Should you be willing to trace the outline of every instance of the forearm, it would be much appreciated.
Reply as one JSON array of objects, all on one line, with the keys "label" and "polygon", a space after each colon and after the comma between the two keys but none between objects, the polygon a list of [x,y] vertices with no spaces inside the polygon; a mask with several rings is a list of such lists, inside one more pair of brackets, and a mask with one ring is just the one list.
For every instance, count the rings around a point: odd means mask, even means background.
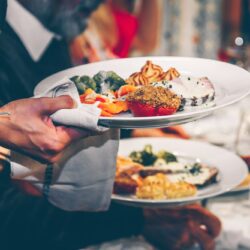
[{"label": "forearm", "polygon": [[159,39],[161,19],[161,14],[162,0],[142,0],[141,3],[140,7],[137,14],[139,23],[138,34],[135,43],[140,50],[141,50],[145,53],[147,53],[153,50],[157,45]]}]

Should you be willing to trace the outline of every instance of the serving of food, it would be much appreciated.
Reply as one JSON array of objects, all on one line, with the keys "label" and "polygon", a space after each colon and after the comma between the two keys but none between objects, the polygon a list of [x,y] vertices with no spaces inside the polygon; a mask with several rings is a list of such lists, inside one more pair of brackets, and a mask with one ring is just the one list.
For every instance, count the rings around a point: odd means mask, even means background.
[{"label": "serving of food", "polygon": [[189,140],[152,137],[136,138],[121,140],[118,155],[116,172],[112,199],[116,201],[135,206],[165,207],[172,206],[181,205],[222,194],[227,192],[238,186],[247,175],[248,171],[246,164],[242,159],[233,153],[227,150],[207,143]]},{"label": "serving of food", "polygon": [[79,93],[81,102],[87,104],[96,104],[102,111],[101,116],[110,117],[125,112],[130,112],[135,116],[143,117],[150,116],[163,116],[170,115],[194,107],[203,107],[215,105],[214,101],[215,95],[215,90],[213,85],[207,77],[194,77],[190,75],[181,74],[178,70],[172,67],[164,71],[162,67],[149,60],[148,59],[139,72],[132,73],[127,79],[123,78],[113,71],[100,71],[92,77],[85,75],[72,77],[71,80],[75,83]]},{"label": "serving of food", "polygon": [[81,101],[85,106],[89,104],[97,106],[102,110],[98,120],[98,124],[106,127],[123,128],[142,128],[163,127],[186,123],[202,118],[209,115],[214,111],[237,102],[242,99],[250,93],[250,74],[245,70],[234,65],[218,61],[199,58],[181,57],[138,57],[109,60],[87,64],[67,69],[57,73],[45,79],[38,84],[34,91],[34,95],[42,95],[56,83],[71,80],[77,87]]},{"label": "serving of food", "polygon": [[177,156],[167,151],[163,150],[154,153],[152,146],[150,144],[144,146],[143,150],[137,151],[132,151],[128,157],[118,156],[117,163],[117,169],[114,187],[114,193],[119,194],[135,195],[136,198],[143,199],[173,199],[192,196],[196,195],[199,188],[203,188],[218,181],[218,176],[219,170],[215,167],[210,167],[194,160],[191,161],[185,157]]}]

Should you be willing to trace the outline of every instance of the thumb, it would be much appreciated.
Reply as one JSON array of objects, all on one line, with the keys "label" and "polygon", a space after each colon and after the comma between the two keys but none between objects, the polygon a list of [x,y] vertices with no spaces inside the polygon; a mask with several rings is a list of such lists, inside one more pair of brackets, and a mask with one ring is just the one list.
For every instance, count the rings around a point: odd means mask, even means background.
[{"label": "thumb", "polygon": [[75,101],[69,96],[63,95],[65,96],[54,97],[56,98],[44,97],[40,98],[40,102],[41,102],[39,106],[40,112],[43,114],[50,115],[61,109],[71,109],[75,107]]}]

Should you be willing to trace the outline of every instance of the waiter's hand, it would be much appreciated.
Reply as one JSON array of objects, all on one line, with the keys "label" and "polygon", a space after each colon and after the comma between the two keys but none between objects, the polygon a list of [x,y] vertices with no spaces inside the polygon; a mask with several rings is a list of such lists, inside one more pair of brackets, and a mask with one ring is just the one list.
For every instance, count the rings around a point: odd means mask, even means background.
[{"label": "waiter's hand", "polygon": [[221,222],[217,217],[207,210],[203,208],[199,205],[187,205],[187,206],[176,208],[157,210],[150,209],[144,210],[145,218],[144,236],[152,243],[161,249],[168,250],[179,250],[184,249],[190,247],[196,243],[200,245],[202,250],[211,250],[215,249],[215,244],[214,240],[219,234],[221,230]]},{"label": "waiter's hand", "polygon": [[11,102],[1,108],[0,107],[0,112],[9,112],[11,116],[5,117],[0,117],[0,145],[7,147],[28,155],[37,160],[43,163],[52,163],[57,161],[61,152],[73,141],[80,138],[88,136],[90,132],[70,127],[62,126],[56,126],[51,120],[50,115],[61,109],[70,109],[74,107],[74,100],[69,96],[62,96],[54,98],[49,98],[45,97],[41,98],[37,98],[23,99]]}]

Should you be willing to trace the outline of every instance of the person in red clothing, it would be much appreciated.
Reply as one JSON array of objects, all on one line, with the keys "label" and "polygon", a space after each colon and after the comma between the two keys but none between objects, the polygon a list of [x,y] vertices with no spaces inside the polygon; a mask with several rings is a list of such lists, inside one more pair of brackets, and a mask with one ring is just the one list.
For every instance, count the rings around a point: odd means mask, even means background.
[{"label": "person in red clothing", "polygon": [[136,7],[136,1],[126,0],[118,0],[120,1],[109,0],[108,3],[112,11],[115,21],[117,29],[117,40],[116,44],[113,49],[113,52],[120,57],[126,57],[132,52],[130,51],[136,50],[143,54],[147,54],[152,52],[157,46],[159,42],[160,29],[161,23],[161,11],[160,11],[162,4],[162,0],[149,1],[151,0],[141,0]]},{"label": "person in red clothing", "polygon": [[117,57],[121,58],[128,57],[132,53],[136,53],[142,55],[146,55],[153,52],[158,45],[160,33],[161,15],[160,9],[162,4],[162,0],[143,0],[139,2],[139,5],[135,5],[136,1],[126,0],[108,0],[98,8],[92,15],[90,19],[88,29],[73,41],[70,46],[72,58],[74,64],[80,64],[104,60]]}]

